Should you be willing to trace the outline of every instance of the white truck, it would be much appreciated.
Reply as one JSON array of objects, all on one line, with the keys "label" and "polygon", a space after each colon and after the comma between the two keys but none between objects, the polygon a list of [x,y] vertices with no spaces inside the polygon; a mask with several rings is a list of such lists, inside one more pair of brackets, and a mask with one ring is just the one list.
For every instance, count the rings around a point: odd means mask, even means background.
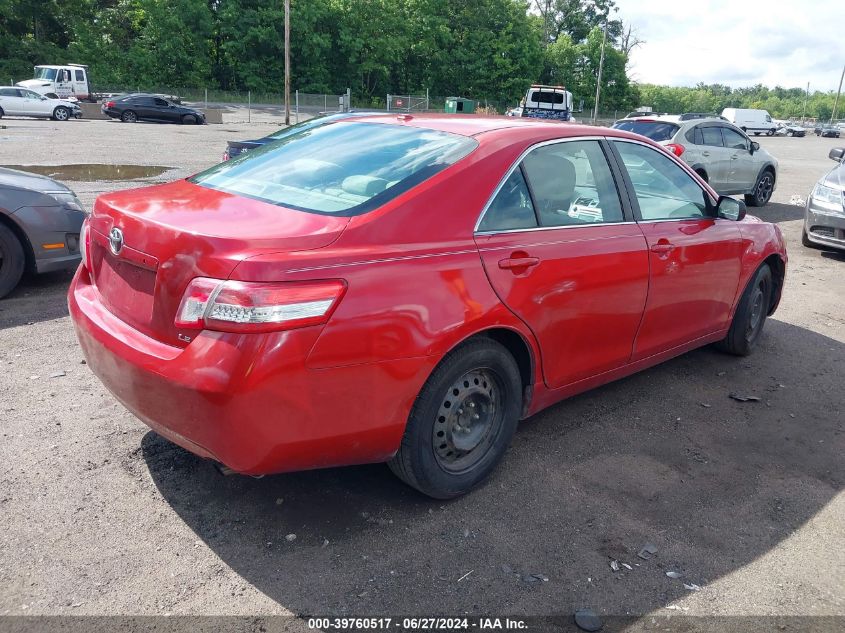
[{"label": "white truck", "polygon": [[770,136],[775,134],[778,127],[766,110],[756,109],[726,108],[721,112],[723,117],[746,133],[752,133],[755,135],[765,134]]},{"label": "white truck", "polygon": [[569,121],[571,117],[573,104],[573,95],[562,86],[532,85],[528,90],[520,105],[520,116],[525,117]]},{"label": "white truck", "polygon": [[18,82],[16,85],[36,92],[49,98],[70,99],[94,102],[96,101],[91,89],[89,81],[88,66],[79,64],[68,64],[64,65],[39,65],[34,67],[34,78]]}]

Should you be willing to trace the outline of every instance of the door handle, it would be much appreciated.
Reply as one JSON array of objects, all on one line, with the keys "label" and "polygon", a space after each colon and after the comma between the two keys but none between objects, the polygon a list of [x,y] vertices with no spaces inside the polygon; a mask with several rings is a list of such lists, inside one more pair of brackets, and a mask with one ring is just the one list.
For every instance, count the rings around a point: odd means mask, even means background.
[{"label": "door handle", "polygon": [[739,155],[737,154],[735,154],[731,156],[731,160],[737,160],[739,157]]},{"label": "door handle", "polygon": [[499,268],[505,270],[511,270],[515,272],[521,272],[530,268],[536,266],[540,263],[540,259],[536,257],[522,256],[517,256],[500,260],[498,263]]},{"label": "door handle", "polygon": [[650,250],[654,253],[661,257],[667,257],[676,247],[672,244],[667,241],[664,237],[655,244],[651,246]]},{"label": "door handle", "polygon": [[704,157],[708,157],[710,156],[710,152],[709,151],[706,151],[702,152],[702,154]]}]

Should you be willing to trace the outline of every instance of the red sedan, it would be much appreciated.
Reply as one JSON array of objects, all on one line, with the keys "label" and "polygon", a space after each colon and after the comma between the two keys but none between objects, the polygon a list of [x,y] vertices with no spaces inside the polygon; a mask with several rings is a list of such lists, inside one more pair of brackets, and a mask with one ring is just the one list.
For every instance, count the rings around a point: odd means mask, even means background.
[{"label": "red sedan", "polygon": [[562,399],[713,342],[733,354],[749,354],[780,297],[787,262],[783,239],[777,227],[746,215],[743,202],[719,196],[680,161],[649,140],[621,131],[519,119],[405,115],[330,121],[180,182],[102,195],[83,230],[84,260],[69,289],[70,310],[88,365],[122,403],[157,432],[193,452],[247,475],[386,461],[401,479],[431,497],[448,498],[465,493],[489,475],[506,450],[519,421]]}]

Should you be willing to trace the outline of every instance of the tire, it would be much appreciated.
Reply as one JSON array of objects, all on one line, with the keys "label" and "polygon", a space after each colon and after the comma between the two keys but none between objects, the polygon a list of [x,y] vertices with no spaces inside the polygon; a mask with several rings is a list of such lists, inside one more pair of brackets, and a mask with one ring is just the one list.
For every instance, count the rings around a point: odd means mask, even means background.
[{"label": "tire", "polygon": [[767,136],[772,136],[774,135],[776,130],[774,128],[767,130]]},{"label": "tire", "polygon": [[764,207],[769,201],[773,192],[775,179],[772,171],[767,168],[760,175],[756,181],[753,194],[746,194],[744,197],[747,206],[756,207]]},{"label": "tire", "polygon": [[57,121],[66,121],[71,118],[69,109],[63,106],[59,106],[54,109],[53,115],[53,119]]},{"label": "tire", "polygon": [[135,112],[131,110],[125,110],[121,115],[121,121],[129,123],[134,123],[138,121],[137,116]]},{"label": "tire", "polygon": [[0,118],[1,120],[4,115],[5,114],[3,110],[2,109],[1,107],[0,110]]},{"label": "tire", "polygon": [[522,408],[522,384],[518,367],[510,353],[498,342],[485,338],[478,338],[465,343],[448,354],[440,363],[424,385],[412,408],[399,450],[388,464],[393,473],[406,483],[426,495],[438,499],[448,499],[463,495],[482,482],[493,470],[505,453],[515,431]]},{"label": "tire", "polygon": [[791,131],[787,131],[786,134],[786,136],[790,137],[793,136],[793,132]]},{"label": "tire", "polygon": [[729,330],[725,338],[717,344],[718,348],[727,353],[740,356],[747,356],[752,352],[763,329],[771,301],[773,289],[773,283],[771,270],[768,264],[763,264],[757,271],[741,297]]},{"label": "tire", "polygon": [[24,273],[26,259],[23,247],[14,233],[6,226],[0,223],[0,298],[4,297],[16,287]]},{"label": "tire", "polygon": [[185,115],[181,120],[182,125],[183,124],[189,124],[193,125],[197,124],[197,118],[193,115]]}]

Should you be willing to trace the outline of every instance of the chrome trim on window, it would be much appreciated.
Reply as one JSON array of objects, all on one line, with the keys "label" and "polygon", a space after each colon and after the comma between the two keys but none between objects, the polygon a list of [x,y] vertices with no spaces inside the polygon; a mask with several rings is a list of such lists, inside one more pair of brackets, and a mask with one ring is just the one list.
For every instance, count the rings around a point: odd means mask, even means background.
[{"label": "chrome trim on window", "polygon": [[569,229],[583,228],[599,226],[609,226],[634,225],[638,223],[634,221],[621,221],[619,222],[609,222],[591,223],[568,225],[547,226],[530,228],[512,229],[488,231],[477,231],[474,235],[488,235],[530,232]]},{"label": "chrome trim on window", "polygon": [[[474,234],[489,234],[556,229],[565,227],[535,227],[527,229],[514,229],[490,231],[479,231],[479,227],[487,211],[505,183],[526,156],[536,149],[546,146],[569,142],[586,141],[596,141],[600,142],[607,137],[597,136],[583,136],[561,139],[553,139],[535,144],[524,150],[507,171],[484,206],[476,222],[473,230]],[[614,223],[598,223],[602,225]],[[593,226],[585,224],[577,226]]]}]

